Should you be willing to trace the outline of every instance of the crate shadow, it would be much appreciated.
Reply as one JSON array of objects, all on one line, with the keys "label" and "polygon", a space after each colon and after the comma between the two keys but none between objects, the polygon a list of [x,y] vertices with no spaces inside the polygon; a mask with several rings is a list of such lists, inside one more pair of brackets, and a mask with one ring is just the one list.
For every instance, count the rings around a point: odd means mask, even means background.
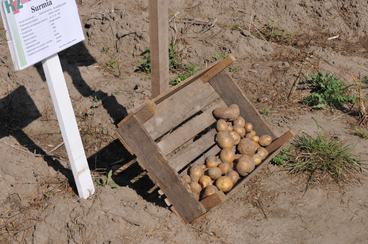
[{"label": "crate shadow", "polygon": [[122,187],[128,187],[136,191],[141,197],[147,201],[162,207],[166,207],[166,205],[159,195],[157,190],[150,192],[149,191],[155,186],[143,169],[139,165],[136,161],[134,156],[129,153],[124,147],[119,140],[115,140],[95,154],[88,158],[90,169],[105,174],[111,170],[113,171],[113,179],[115,183]]}]

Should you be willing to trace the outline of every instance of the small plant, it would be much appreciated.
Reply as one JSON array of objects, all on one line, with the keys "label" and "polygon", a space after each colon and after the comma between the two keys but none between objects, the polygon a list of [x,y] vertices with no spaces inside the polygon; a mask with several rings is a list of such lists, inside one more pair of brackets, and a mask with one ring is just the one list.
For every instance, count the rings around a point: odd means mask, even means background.
[{"label": "small plant", "polygon": [[149,49],[145,49],[145,51],[141,54],[142,60],[141,64],[137,67],[136,72],[140,72],[147,73],[147,74],[151,72],[151,64],[150,55],[150,51]]},{"label": "small plant", "polygon": [[233,66],[233,65],[229,67],[228,70],[230,73],[235,73],[239,71],[240,70],[239,67]]},{"label": "small plant", "polygon": [[113,173],[111,169],[107,174],[100,177],[96,179],[96,184],[103,187],[108,186],[109,186],[113,189],[117,188],[119,187],[112,178]]},{"label": "small plant", "polygon": [[216,61],[222,60],[226,58],[227,54],[226,52],[222,51],[218,52],[216,52],[213,56],[212,58]]},{"label": "small plant", "polygon": [[311,90],[311,94],[306,98],[304,99],[304,103],[311,107],[315,109],[322,109],[328,106],[339,109],[343,108],[347,103],[355,103],[356,97],[348,94],[348,90],[344,83],[333,75],[331,74],[318,73],[318,74],[311,76],[307,81],[308,84]]},{"label": "small plant", "polygon": [[184,65],[184,69],[185,69],[183,73],[179,74],[177,78],[176,79],[171,81],[170,84],[173,86],[175,86],[179,84],[195,74],[198,71],[199,67],[193,64],[186,64],[188,65]]},{"label": "small plant", "polygon": [[360,137],[362,139],[368,140],[368,129],[360,127],[356,127],[354,130],[353,134],[356,136]]},{"label": "small plant", "polygon": [[181,65],[181,61],[177,53],[177,48],[175,43],[173,42],[171,42],[169,48],[169,64],[170,70],[177,70]]},{"label": "small plant", "polygon": [[271,112],[271,109],[268,107],[264,107],[260,109],[260,112],[262,115],[269,116]]},{"label": "small plant", "polygon": [[363,164],[358,157],[353,154],[350,148],[346,146],[339,140],[330,136],[319,134],[314,137],[304,134],[297,138],[288,151],[281,152],[273,161],[274,164],[284,166],[291,174],[307,174],[309,178],[308,183],[324,179],[324,178],[329,177],[338,183],[347,182],[354,178],[357,173],[362,173],[363,169]]},{"label": "small plant", "polygon": [[[172,42],[169,47],[169,66],[171,71],[177,70],[181,65],[181,61],[177,53],[177,49],[176,44]],[[142,60],[141,64],[137,67],[136,72],[142,72],[147,74],[151,72],[151,59],[150,54],[151,56],[150,49],[147,48],[146,50],[141,54]]]},{"label": "small plant", "polygon": [[283,149],[281,151],[277,156],[273,158],[271,162],[273,165],[280,166],[284,166],[290,159],[290,146],[288,147],[286,147]]}]

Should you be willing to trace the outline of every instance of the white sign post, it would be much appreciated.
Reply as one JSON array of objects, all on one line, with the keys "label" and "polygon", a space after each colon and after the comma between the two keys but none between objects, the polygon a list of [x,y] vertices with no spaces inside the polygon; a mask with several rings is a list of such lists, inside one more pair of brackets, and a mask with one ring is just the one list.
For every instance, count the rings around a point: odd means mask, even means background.
[{"label": "white sign post", "polygon": [[61,131],[75,181],[80,198],[86,199],[94,193],[95,189],[81,139],[72,105],[69,95],[59,58],[57,53],[79,42],[84,40],[84,37],[75,0],[1,0],[1,13],[6,30],[9,47],[16,70],[20,70],[42,61],[47,82]]}]

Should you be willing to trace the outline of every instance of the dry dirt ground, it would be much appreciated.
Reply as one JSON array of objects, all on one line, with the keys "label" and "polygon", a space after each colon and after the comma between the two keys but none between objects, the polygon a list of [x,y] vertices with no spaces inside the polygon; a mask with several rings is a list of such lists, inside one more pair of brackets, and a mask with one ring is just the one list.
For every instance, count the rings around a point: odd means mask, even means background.
[{"label": "dry dirt ground", "polygon": [[[0,55],[0,243],[275,243],[368,243],[368,178],[362,176],[359,183],[340,188],[332,184],[312,187],[305,193],[305,179],[290,175],[274,166],[268,166],[236,195],[192,225],[186,225],[156,198],[145,194],[145,189],[150,187],[148,179],[144,178],[132,183],[132,179],[140,173],[139,167],[133,166],[123,173],[113,176],[119,187],[113,188],[109,185],[97,185],[96,195],[87,201],[79,201],[69,181],[70,176],[64,147],[57,147],[62,141],[42,71],[39,66],[14,73],[5,40],[4,32],[1,27]],[[356,117],[336,111],[313,112],[299,103],[306,92],[297,88],[288,102],[287,97],[294,81],[319,70],[331,72],[353,85],[353,77],[368,76],[368,42],[366,37],[368,28],[368,2],[357,0],[208,0],[170,1],[171,38],[176,41],[179,56],[184,62],[203,67],[228,53],[233,53],[238,61],[228,71],[277,132],[282,132],[290,128],[297,132],[306,131],[312,134],[320,130],[333,134],[350,144],[363,160],[368,160],[367,150],[368,142],[352,135],[351,128],[357,122]],[[148,74],[134,72],[142,60],[141,54],[148,46],[147,1],[78,0],[80,12],[86,35],[86,42],[62,53],[61,58],[71,96],[75,109],[83,140],[96,181],[109,170],[114,170],[130,159],[117,140],[114,124],[150,95],[150,82]],[[337,39],[331,40],[327,38],[337,35]]]}]

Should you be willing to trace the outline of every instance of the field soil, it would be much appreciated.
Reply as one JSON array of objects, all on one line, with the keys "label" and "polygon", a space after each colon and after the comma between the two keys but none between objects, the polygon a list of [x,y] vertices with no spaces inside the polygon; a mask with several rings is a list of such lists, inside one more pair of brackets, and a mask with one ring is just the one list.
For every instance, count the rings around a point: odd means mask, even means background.
[{"label": "field soil", "polygon": [[[268,244],[301,243],[362,244],[368,241],[368,179],[365,175],[357,177],[357,182],[342,186],[330,183],[312,185],[306,191],[306,178],[289,174],[278,167],[269,165],[224,204],[214,209],[191,225],[184,224],[181,219],[171,212],[159,198],[145,193],[153,185],[147,177],[136,178],[142,171],[137,164],[120,173],[119,168],[131,159],[118,140],[115,124],[150,96],[150,76],[136,71],[143,59],[142,54],[149,46],[147,0],[123,1],[79,0],[78,4],[86,40],[60,54],[62,64],[84,144],[96,184],[97,192],[90,200],[79,200],[75,192],[65,150],[42,69],[40,64],[21,72],[14,72],[3,28],[0,26],[0,243],[257,243]],[[178,0],[170,2],[170,37],[176,44],[178,58],[185,64],[195,64],[199,69],[231,53],[238,59],[227,71],[259,110],[274,130],[280,133],[290,129],[297,133],[328,133],[346,142],[364,162],[368,159],[368,141],[353,135],[352,130],[359,120],[355,114],[333,110],[313,111],[300,102],[308,93],[304,88],[303,82],[308,75],[321,71],[333,73],[350,85],[354,85],[354,79],[368,76],[368,2],[357,0],[237,0],[219,1]],[[111,169],[117,186],[103,178]],[[177,75],[176,71],[171,73],[173,80]],[[366,83],[362,93],[366,97]]]}]

